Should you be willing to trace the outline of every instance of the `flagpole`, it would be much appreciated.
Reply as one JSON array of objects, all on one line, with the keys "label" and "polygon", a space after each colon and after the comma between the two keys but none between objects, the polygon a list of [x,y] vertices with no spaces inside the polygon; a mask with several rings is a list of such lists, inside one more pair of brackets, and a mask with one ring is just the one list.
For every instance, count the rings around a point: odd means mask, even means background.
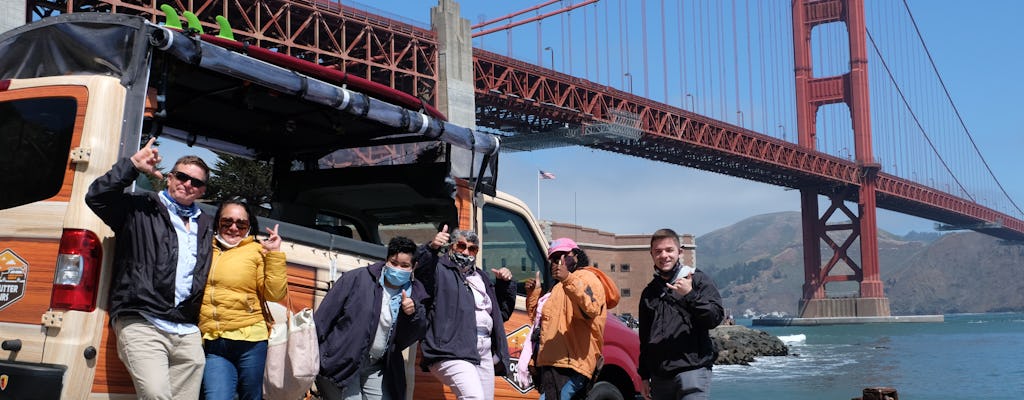
[{"label": "flagpole", "polygon": [[537,179],[537,210],[537,214],[536,219],[537,217],[538,221],[541,219],[540,214],[540,210],[541,206],[540,201],[540,187],[541,175],[539,171],[537,175]]}]

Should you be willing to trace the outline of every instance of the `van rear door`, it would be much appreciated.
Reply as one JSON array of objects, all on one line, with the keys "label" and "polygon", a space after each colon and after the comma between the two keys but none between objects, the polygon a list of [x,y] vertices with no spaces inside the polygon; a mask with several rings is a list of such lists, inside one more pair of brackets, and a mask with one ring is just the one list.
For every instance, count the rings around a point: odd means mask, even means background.
[{"label": "van rear door", "polygon": [[71,157],[72,149],[79,147],[87,90],[80,86],[47,86],[36,88],[19,88],[19,81],[0,81],[0,341],[0,370],[4,370],[0,385],[6,394],[17,397],[19,393],[32,397],[44,393],[60,393],[65,366],[43,364],[47,330],[42,327],[42,319],[50,308],[54,285],[54,273],[58,260],[65,217],[69,207],[75,169]]}]

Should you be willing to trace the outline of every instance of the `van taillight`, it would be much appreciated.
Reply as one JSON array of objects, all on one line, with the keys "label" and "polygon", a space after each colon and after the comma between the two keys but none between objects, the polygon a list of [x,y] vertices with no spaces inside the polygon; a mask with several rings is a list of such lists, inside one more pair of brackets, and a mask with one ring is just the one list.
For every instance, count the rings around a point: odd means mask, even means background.
[{"label": "van taillight", "polygon": [[87,230],[75,229],[65,229],[62,235],[57,260],[50,306],[51,309],[73,310],[91,312],[96,308],[96,302],[102,258],[102,249],[100,241],[95,233]]},{"label": "van taillight", "polygon": [[11,81],[9,80],[0,80],[0,91],[5,91],[9,89]]}]

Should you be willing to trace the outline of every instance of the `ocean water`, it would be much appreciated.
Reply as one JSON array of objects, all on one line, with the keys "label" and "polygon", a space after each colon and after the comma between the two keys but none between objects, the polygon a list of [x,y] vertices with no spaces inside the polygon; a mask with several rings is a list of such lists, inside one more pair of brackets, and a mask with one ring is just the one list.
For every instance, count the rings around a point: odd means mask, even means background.
[{"label": "ocean water", "polygon": [[[752,327],[783,338],[790,347],[790,356],[760,358],[749,366],[715,366],[711,394],[714,400],[744,399],[827,400],[847,400],[861,396],[865,387],[890,387],[896,389],[901,400],[930,399],[954,400],[959,399],[1013,400],[1024,399],[1024,313],[946,315],[943,323],[905,323],[794,327]],[[750,326],[750,320],[737,320],[741,324]]]}]

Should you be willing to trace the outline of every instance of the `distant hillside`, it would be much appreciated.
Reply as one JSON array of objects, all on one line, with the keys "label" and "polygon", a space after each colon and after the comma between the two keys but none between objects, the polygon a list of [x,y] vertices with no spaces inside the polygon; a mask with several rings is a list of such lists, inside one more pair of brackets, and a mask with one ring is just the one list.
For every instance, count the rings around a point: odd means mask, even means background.
[{"label": "distant hillside", "polygon": [[[881,275],[894,315],[1024,310],[1024,282],[1009,275],[1024,272],[1024,246],[1003,246],[995,239],[977,233],[960,233],[944,235],[928,232],[912,232],[902,237],[881,231],[879,237]],[[802,244],[799,212],[781,212],[755,216],[697,238],[698,266],[709,273],[721,289],[726,307],[737,315],[748,309],[760,312],[781,311],[795,315],[803,283]],[[849,295],[857,292],[856,284],[834,283],[826,289],[833,295]],[[850,244],[854,260],[859,260],[859,241]],[[846,235],[829,234],[838,246],[844,243]],[[822,245],[822,256],[826,258],[833,254],[832,250]],[[839,265],[835,271],[850,271],[845,266]],[[974,279],[964,279],[967,274]]]},{"label": "distant hillside", "polygon": [[1014,311],[1024,310],[1024,281],[1020,278],[1024,270],[1024,246],[1000,244],[998,239],[975,232],[962,232],[943,236],[910,261],[907,267],[883,280],[887,294],[890,298],[891,311],[895,314],[929,314],[979,312]]}]

